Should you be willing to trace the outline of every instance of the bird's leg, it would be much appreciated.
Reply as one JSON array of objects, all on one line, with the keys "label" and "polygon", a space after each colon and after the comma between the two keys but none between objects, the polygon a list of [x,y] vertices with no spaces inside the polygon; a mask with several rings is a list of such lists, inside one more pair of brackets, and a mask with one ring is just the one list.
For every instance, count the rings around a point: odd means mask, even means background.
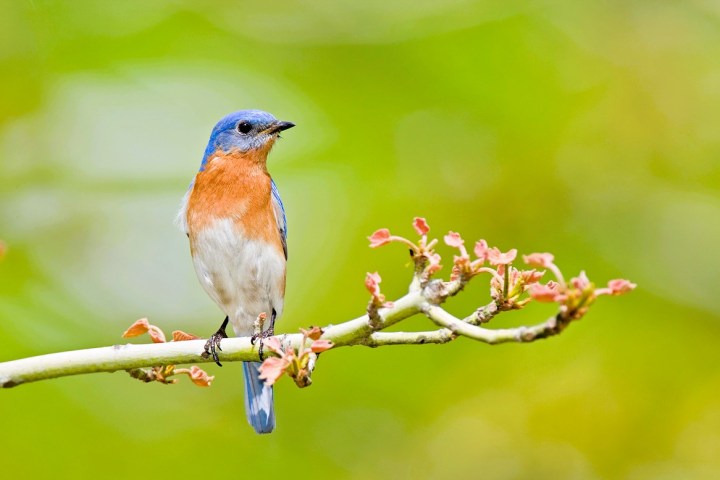
[{"label": "bird's leg", "polygon": [[274,327],[276,319],[277,314],[275,309],[273,307],[271,315],[271,324],[267,332],[267,337],[274,336]]},{"label": "bird's leg", "polygon": [[276,310],[272,308],[271,321],[270,327],[266,330],[263,330],[263,325],[266,318],[266,313],[264,312],[257,316],[254,326],[254,333],[251,338],[251,343],[253,346],[259,337],[260,341],[258,352],[260,360],[264,360],[263,343],[263,339],[274,336],[274,327],[276,316]]},{"label": "bird's leg", "polygon": [[220,328],[209,338],[204,347],[205,350],[202,354],[203,358],[211,356],[218,366],[222,366],[218,357],[217,350],[222,351],[220,344],[222,339],[227,338],[226,328],[230,318],[226,316]]}]

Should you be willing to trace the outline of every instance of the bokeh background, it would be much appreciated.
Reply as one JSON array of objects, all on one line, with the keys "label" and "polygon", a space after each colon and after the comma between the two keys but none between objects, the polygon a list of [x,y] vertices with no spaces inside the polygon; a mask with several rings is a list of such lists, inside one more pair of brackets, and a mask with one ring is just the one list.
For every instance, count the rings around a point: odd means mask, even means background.
[{"label": "bokeh background", "polygon": [[[122,342],[119,334],[142,316],[163,327],[209,335],[223,318],[194,278],[186,239],[172,224],[180,199],[199,164],[211,127],[222,115],[240,108],[261,108],[298,124],[273,150],[269,164],[288,208],[290,256],[286,311],[277,331],[292,332],[305,325],[337,323],[364,312],[364,272],[379,270],[389,297],[402,295],[410,277],[405,250],[395,246],[370,251],[365,237],[381,226],[410,236],[412,216],[426,216],[436,236],[457,229],[469,240],[483,238],[505,250],[552,251],[568,275],[585,269],[592,280],[628,277],[640,286],[630,296],[601,299],[586,318],[558,337],[527,345],[488,346],[463,339],[445,346],[341,349],[322,358],[311,388],[299,390],[285,378],[276,387],[278,428],[271,436],[256,437],[244,420],[240,364],[207,368],[217,377],[212,387],[144,385],[120,373],[58,379],[0,392],[0,459],[7,478],[259,478],[564,478],[687,479],[720,478],[720,374],[718,370],[720,259],[720,7],[714,1],[414,1],[122,2],[4,0],[0,14],[0,237],[9,248],[0,266],[0,360]],[[489,300],[483,280],[448,305],[460,315]],[[535,304],[524,311],[497,317],[495,326],[538,322],[550,312]],[[429,321],[416,317],[405,328],[428,328]]]}]

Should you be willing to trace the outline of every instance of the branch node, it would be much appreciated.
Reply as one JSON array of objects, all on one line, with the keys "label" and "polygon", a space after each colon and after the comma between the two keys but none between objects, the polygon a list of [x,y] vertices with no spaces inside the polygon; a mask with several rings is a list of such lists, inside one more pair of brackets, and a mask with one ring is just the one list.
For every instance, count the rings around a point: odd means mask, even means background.
[{"label": "branch node", "polygon": [[482,324],[489,323],[500,310],[496,302],[492,302],[487,305],[478,308],[474,314],[474,318],[475,322],[471,322],[469,323]]},{"label": "branch node", "polygon": [[435,279],[429,281],[424,288],[422,292],[423,297],[429,302],[434,305],[438,305],[444,302],[448,295],[447,290],[446,283],[441,280]]},{"label": "branch node", "polygon": [[382,319],[379,313],[379,306],[373,297],[369,302],[367,308],[368,324],[373,331],[379,330],[382,324]]}]

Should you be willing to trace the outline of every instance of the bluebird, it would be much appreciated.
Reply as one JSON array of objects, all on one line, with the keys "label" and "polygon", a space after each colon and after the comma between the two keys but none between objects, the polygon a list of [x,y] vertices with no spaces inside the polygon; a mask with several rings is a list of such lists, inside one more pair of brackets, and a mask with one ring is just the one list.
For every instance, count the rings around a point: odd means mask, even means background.
[{"label": "bluebird", "polygon": [[[205,345],[205,356],[211,355],[219,366],[218,352],[222,338],[227,338],[225,330],[230,321],[236,336],[252,336],[254,342],[257,338],[255,330],[256,318],[264,312],[269,320],[259,336],[264,338],[274,334],[274,323],[282,313],[285,293],[287,252],[285,211],[278,190],[267,169],[267,156],[281,132],[295,126],[292,122],[280,121],[270,114],[259,110],[243,110],[228,115],[220,120],[213,129],[198,172],[185,195],[178,219],[189,239],[192,258],[198,279],[207,293],[218,305],[226,316],[221,326]],[[259,362],[243,362],[246,417],[257,433],[270,433],[275,425],[272,388],[259,379]]]}]

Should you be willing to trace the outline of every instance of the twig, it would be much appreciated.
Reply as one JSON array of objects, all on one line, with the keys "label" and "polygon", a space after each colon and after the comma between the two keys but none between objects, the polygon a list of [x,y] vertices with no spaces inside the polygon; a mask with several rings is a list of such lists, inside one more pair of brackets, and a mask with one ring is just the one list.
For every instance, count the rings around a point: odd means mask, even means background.
[{"label": "twig", "polygon": [[466,337],[493,345],[508,342],[526,343],[545,338],[558,334],[568,326],[570,321],[565,319],[559,314],[540,324],[528,327],[524,326],[505,329],[489,329],[473,325],[459,319],[437,306],[425,305],[422,310],[434,323],[447,329],[457,335]]}]

